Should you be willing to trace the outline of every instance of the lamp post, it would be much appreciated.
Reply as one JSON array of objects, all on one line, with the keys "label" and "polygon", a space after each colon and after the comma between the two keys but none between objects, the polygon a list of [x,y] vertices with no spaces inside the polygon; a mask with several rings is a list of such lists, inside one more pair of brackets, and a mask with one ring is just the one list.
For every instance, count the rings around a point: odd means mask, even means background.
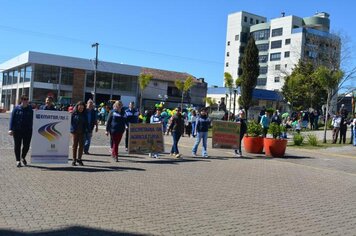
[{"label": "lamp post", "polygon": [[94,72],[94,79],[93,94],[93,101],[95,105],[96,103],[96,87],[97,75],[98,59],[98,49],[99,43],[94,43],[93,45],[92,43],[92,48],[95,47],[96,49],[95,67]]},{"label": "lamp post", "polygon": [[235,88],[234,91],[234,96],[233,101],[234,99],[233,108],[233,114],[235,115],[236,102],[236,98],[237,88]]}]

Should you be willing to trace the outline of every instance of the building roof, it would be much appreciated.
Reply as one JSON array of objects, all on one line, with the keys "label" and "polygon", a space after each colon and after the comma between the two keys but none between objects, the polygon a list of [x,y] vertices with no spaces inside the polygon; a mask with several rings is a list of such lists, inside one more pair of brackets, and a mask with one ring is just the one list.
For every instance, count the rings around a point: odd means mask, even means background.
[{"label": "building roof", "polygon": [[[280,101],[283,100],[283,97],[280,92],[272,90],[258,89],[254,89],[253,92],[253,99],[262,100]],[[207,96],[215,94],[216,95],[220,94],[224,97],[227,92],[228,94],[228,89],[225,87],[209,87],[207,92]],[[240,93],[240,88],[239,89],[238,87],[237,92]]]},{"label": "building roof", "polygon": [[[28,51],[1,64],[0,65],[1,70],[8,70],[20,66],[33,63],[38,64],[50,65],[63,67],[80,69],[85,70],[94,70],[94,61],[89,59],[80,58],[44,53],[38,52]],[[154,79],[166,81],[174,81],[177,79],[185,80],[188,76],[192,76],[196,83],[202,82],[193,76],[187,73],[149,68],[118,63],[107,62],[103,61],[99,61],[98,66],[98,71],[112,73],[127,74],[125,75],[139,76],[140,73],[147,73],[152,74]]]}]

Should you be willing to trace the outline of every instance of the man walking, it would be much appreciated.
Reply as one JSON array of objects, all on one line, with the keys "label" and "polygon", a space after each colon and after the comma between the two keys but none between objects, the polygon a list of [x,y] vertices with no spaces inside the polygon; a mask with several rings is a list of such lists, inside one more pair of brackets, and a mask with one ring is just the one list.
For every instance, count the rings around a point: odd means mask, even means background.
[{"label": "man walking", "polygon": [[136,108],[135,110],[135,104],[133,101],[129,103],[129,107],[125,112],[126,119],[127,123],[126,131],[125,142],[125,146],[127,152],[128,150],[128,138],[129,138],[128,134],[129,124],[132,123],[138,123],[139,116],[139,112]]},{"label": "man walking", "polygon": [[98,121],[97,112],[94,107],[94,103],[93,100],[89,99],[87,102],[87,109],[85,110],[87,119],[88,119],[88,124],[89,128],[88,132],[85,133],[85,135],[84,140],[85,138],[84,147],[84,153],[88,155],[90,154],[89,151],[90,146],[94,128],[95,126],[95,132],[98,132]]}]

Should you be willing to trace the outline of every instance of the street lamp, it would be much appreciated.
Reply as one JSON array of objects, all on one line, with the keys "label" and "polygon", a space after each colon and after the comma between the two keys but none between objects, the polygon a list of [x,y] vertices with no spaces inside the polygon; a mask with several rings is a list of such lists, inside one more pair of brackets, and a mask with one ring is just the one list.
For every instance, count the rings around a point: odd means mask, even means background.
[{"label": "street lamp", "polygon": [[97,75],[98,59],[98,49],[99,43],[95,43],[91,45],[93,49],[94,46],[96,49],[95,67],[94,74],[94,80],[93,95],[93,101],[95,105],[96,103],[96,87]]}]

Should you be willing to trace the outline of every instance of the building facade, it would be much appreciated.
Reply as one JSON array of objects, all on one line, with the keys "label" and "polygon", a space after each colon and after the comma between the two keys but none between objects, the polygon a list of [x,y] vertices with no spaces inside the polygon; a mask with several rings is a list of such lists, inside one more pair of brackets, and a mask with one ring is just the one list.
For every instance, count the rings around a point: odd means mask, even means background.
[{"label": "building facade", "polygon": [[[329,14],[322,12],[310,17],[303,18],[295,16],[285,16],[283,12],[281,17],[273,19],[267,22],[265,17],[249,13],[243,11],[235,13],[228,16],[224,72],[229,72],[234,78],[238,78],[242,73],[241,64],[245,48],[248,40],[248,36],[254,37],[259,53],[260,74],[257,83],[257,88],[272,90],[281,90],[284,83],[284,77],[291,74],[294,67],[300,59],[307,59],[312,61],[317,64],[322,64],[327,65],[332,64],[337,67],[340,60],[340,38],[330,33],[330,23]],[[334,58],[327,62],[326,58]]]},{"label": "building facade", "polygon": [[[75,103],[78,101],[86,101],[93,96],[94,86],[94,62],[87,59],[78,58],[49,54],[29,51],[22,54],[1,64],[0,67],[2,70],[0,74],[2,80],[0,92],[0,105],[9,111],[15,105],[22,94],[28,94],[31,101],[37,103],[43,103],[46,96],[51,96],[56,100],[62,97],[70,99],[71,103]],[[175,89],[174,82],[176,79],[185,80],[190,74],[115,63],[99,61],[97,70],[96,93],[96,104],[110,100],[122,100],[125,106],[131,101],[139,102],[139,94],[138,78],[141,73],[149,73],[153,75],[153,78],[143,93],[143,106],[148,109],[152,104],[160,101],[164,101],[171,106],[177,106],[181,99],[181,93]],[[189,92],[184,98],[184,104],[199,107],[204,106],[203,96],[206,97],[207,85],[203,79],[197,79],[193,75],[194,81],[194,85]]]}]

